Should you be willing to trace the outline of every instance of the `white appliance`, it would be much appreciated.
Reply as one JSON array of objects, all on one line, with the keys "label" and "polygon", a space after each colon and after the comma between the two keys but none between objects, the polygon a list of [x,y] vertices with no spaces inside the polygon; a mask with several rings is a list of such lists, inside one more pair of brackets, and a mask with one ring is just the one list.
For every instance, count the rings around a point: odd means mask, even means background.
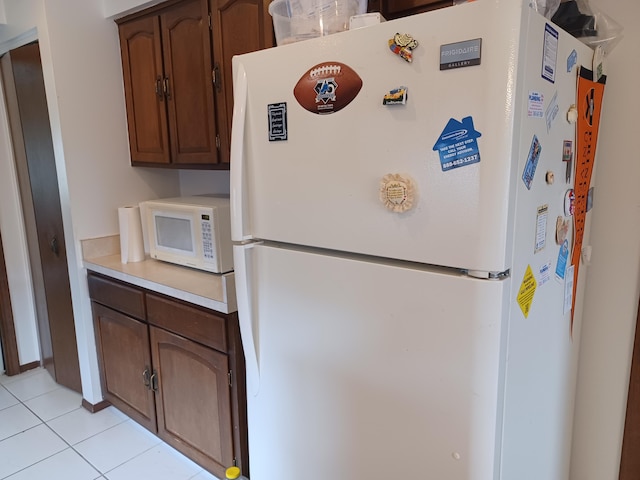
[{"label": "white appliance", "polygon": [[155,259],[216,273],[225,273],[233,270],[233,257],[230,227],[230,201],[228,196],[212,195],[193,195],[195,196],[169,198],[145,201],[140,203],[140,209],[144,230],[149,243],[150,256]]},{"label": "white appliance", "polygon": [[[235,57],[231,178],[232,232],[239,317],[246,360],[250,473],[251,480],[362,480],[404,478],[452,480],[566,480],[568,476],[581,309],[586,263],[578,272],[574,320],[565,303],[572,281],[560,279],[561,246],[556,243],[556,218],[565,216],[564,205],[575,176],[562,160],[564,140],[575,140],[576,126],[567,121],[567,113],[576,101],[577,67],[591,66],[593,51],[529,8],[527,1],[481,0],[364,28]],[[332,114],[318,115],[301,107],[293,89],[306,71],[325,62],[347,65],[362,79],[362,88],[349,105]],[[406,33],[418,41],[410,63],[394,53],[388,41]],[[398,86],[408,90],[405,104],[382,105],[385,93],[398,100]],[[327,90],[319,83],[317,100]],[[331,85],[340,94],[340,79]]]}]

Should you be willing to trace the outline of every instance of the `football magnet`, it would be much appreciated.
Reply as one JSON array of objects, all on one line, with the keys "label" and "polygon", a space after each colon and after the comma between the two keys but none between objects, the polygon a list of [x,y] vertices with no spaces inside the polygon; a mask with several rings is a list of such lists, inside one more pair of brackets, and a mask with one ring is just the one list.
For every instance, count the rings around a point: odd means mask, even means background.
[{"label": "football magnet", "polygon": [[316,65],[307,70],[294,87],[294,95],[299,104],[309,112],[317,114],[331,114],[341,110],[354,100],[362,88],[363,82],[359,75],[349,66],[339,62],[328,61]]}]

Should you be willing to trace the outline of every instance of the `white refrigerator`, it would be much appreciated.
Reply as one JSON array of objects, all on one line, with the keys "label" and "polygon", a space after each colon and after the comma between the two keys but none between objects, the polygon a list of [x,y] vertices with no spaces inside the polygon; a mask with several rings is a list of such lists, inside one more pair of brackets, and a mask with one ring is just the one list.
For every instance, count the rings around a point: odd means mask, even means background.
[{"label": "white refrigerator", "polygon": [[[592,65],[593,51],[518,0],[483,0],[235,57],[231,179],[232,229],[238,308],[246,364],[250,479],[255,480],[362,480],[407,478],[459,480],[564,480],[568,478],[581,308],[588,257],[585,253],[577,278],[569,277],[573,231],[571,195],[575,177],[568,141],[575,147],[576,125],[568,120],[576,101],[577,68]],[[589,212],[582,249],[588,253]]]}]

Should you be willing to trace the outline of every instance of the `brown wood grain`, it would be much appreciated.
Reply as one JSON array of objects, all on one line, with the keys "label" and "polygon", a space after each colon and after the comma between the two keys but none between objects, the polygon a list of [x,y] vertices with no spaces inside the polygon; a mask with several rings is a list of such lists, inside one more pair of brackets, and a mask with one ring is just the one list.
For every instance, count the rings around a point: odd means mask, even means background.
[{"label": "brown wood grain", "polygon": [[20,367],[12,308],[3,247],[1,234],[0,237],[0,338],[4,360],[5,373],[10,376],[20,374]]},{"label": "brown wood grain", "polygon": [[221,162],[229,162],[229,156],[233,101],[232,56],[238,55],[275,46],[273,23],[272,19],[268,12],[268,6],[271,0],[209,0],[212,17],[212,30],[215,62],[220,72],[219,87],[215,90],[216,96],[216,111],[221,142]]},{"label": "brown wood grain", "polygon": [[640,330],[638,322],[640,322],[640,304],[639,306],[636,327],[628,394],[625,425],[624,429],[619,476],[619,480],[636,480],[640,478]]},{"label": "brown wood grain", "polygon": [[152,369],[148,329],[147,324],[92,301],[92,306],[100,372],[104,398],[149,430],[157,433],[155,404],[153,391],[145,385],[143,373],[147,370],[149,379]]},{"label": "brown wood grain", "polygon": [[230,389],[228,381],[228,355],[204,347],[182,337],[155,327],[150,327],[152,352],[154,368],[158,375],[159,383],[156,399],[158,415],[158,435],[166,442],[184,453],[218,477],[224,477],[225,468],[233,464],[233,444],[230,397]]},{"label": "brown wood grain", "polygon": [[16,162],[26,161],[26,169],[19,165],[21,196],[28,201],[23,203],[36,305],[42,362],[58,383],[79,392],[81,388],[80,373],[73,313],[58,182],[42,68],[38,43],[36,42],[11,50],[10,55],[13,83],[13,90],[8,95],[15,97],[16,110],[10,109],[12,137],[16,153],[20,151],[23,155],[16,155]]}]

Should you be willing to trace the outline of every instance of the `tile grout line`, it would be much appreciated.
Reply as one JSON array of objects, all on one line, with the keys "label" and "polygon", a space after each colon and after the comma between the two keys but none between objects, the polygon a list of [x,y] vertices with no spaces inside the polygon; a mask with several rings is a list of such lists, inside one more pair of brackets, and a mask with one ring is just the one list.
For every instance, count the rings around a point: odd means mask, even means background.
[{"label": "tile grout line", "polygon": [[[68,448],[72,446],[67,442],[59,435],[39,416],[31,409],[21,400],[14,395],[18,402],[38,419],[41,423],[39,424],[17,433],[7,438],[11,438],[15,436],[42,425],[46,427],[50,430],[67,445]],[[8,476],[2,479],[6,479],[17,474],[54,456],[67,449],[65,448],[53,454],[39,460],[23,468],[12,473]],[[2,442],[0,440],[0,445]],[[13,405],[15,406],[19,404]]]},{"label": "tile grout line", "polygon": [[[133,422],[132,418],[126,418],[121,421],[74,444],[72,444],[66,440],[49,425],[50,422],[82,408],[82,406],[59,415],[49,420],[45,420],[41,417],[25,403],[31,400],[64,388],[60,386],[57,388],[28,399],[22,400],[18,397],[6,387],[6,383],[0,383],[0,387],[4,388],[18,403],[11,405],[0,410],[0,411],[20,405],[22,405],[40,421],[40,423],[8,437],[4,439],[0,440],[0,444],[5,440],[37,427],[44,424],[48,429],[67,446],[59,451],[12,473],[8,476],[0,478],[0,480],[8,479],[21,472],[69,449],[74,452],[96,471],[98,475],[94,480],[108,479],[107,474],[124,465],[132,461],[138,457],[163,444],[163,440],[158,437],[158,443],[139,453],[135,456],[103,472],[95,465],[81,454],[75,447],[85,441],[129,421]],[[207,470],[196,464],[199,470],[187,480],[191,480]],[[25,378],[27,378],[38,374],[34,373]]]}]

